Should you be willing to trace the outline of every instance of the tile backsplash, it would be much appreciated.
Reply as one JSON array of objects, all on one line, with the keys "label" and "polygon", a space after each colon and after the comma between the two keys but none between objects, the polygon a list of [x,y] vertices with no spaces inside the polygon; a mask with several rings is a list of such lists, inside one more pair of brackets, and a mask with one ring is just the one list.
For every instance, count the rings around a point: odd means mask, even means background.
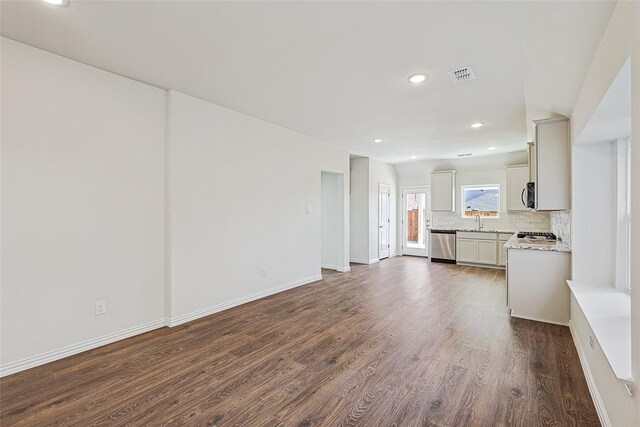
[{"label": "tile backsplash", "polygon": [[571,247],[571,210],[566,210],[564,211],[555,211],[550,213],[551,230],[557,237],[560,240],[570,247]]},{"label": "tile backsplash", "polygon": [[[550,213],[546,212],[500,212],[500,217],[496,219],[491,219],[483,218],[482,221],[483,228],[489,230],[510,231],[514,232],[521,231],[551,231]],[[466,218],[462,218],[460,212],[432,212],[433,221],[432,228],[436,229],[440,228],[445,229],[474,229],[478,226],[474,219]]]}]

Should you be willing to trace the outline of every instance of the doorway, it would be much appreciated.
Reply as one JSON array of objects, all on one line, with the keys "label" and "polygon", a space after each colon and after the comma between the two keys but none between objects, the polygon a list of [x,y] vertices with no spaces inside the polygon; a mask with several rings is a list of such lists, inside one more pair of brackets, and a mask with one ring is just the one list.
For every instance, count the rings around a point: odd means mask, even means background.
[{"label": "doorway", "polygon": [[416,187],[414,188],[404,188],[402,191],[403,233],[402,254],[406,255],[428,257],[430,244],[428,229],[430,225],[431,212],[430,201],[430,187]]},{"label": "doorway", "polygon": [[345,266],[345,231],[344,174],[340,173],[336,173],[321,171],[321,268],[336,270],[341,272],[348,271],[349,267],[348,262]]},{"label": "doorway", "polygon": [[380,260],[389,257],[390,247],[390,186],[386,184],[379,184],[379,220],[378,257]]}]

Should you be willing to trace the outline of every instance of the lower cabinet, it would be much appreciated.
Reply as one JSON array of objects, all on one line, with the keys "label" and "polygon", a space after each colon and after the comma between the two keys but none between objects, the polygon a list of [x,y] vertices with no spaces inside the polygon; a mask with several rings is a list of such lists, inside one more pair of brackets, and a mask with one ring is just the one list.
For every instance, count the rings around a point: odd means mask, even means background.
[{"label": "lower cabinet", "polygon": [[507,254],[504,245],[511,236],[511,233],[481,232],[458,232],[456,243],[456,261],[462,264],[466,263],[490,266],[505,266]]},{"label": "lower cabinet", "polygon": [[478,253],[477,262],[484,264],[497,264],[497,252],[496,248],[497,242],[496,240],[477,240],[478,249]]},{"label": "lower cabinet", "polygon": [[478,257],[478,253],[477,240],[473,239],[458,238],[456,244],[456,262],[468,262],[472,263],[477,262]]},{"label": "lower cabinet", "polygon": [[485,232],[458,232],[456,244],[456,262],[463,263],[482,264],[493,265],[497,265],[497,233]]},{"label": "lower cabinet", "polygon": [[498,233],[498,250],[497,254],[498,260],[497,264],[500,266],[506,266],[507,262],[507,250],[505,247],[506,242],[508,241],[512,234],[504,233]]},{"label": "lower cabinet", "polygon": [[566,325],[570,318],[570,292],[566,282],[571,276],[571,253],[563,252],[523,249],[509,249],[507,272],[508,302],[512,316],[532,320]]}]

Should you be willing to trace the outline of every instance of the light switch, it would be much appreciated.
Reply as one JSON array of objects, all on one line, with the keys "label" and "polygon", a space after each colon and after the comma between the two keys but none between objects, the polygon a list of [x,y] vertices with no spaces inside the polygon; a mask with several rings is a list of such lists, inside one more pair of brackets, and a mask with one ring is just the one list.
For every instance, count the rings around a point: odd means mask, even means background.
[{"label": "light switch", "polygon": [[306,209],[306,214],[311,214],[312,212],[312,208],[309,206],[307,206]]}]

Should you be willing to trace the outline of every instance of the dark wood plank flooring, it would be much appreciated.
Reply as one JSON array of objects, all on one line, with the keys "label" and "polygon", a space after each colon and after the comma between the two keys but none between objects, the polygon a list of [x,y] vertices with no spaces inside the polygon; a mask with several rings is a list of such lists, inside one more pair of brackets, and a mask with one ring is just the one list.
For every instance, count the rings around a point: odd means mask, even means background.
[{"label": "dark wood plank flooring", "polygon": [[164,328],[0,379],[0,422],[1,426],[78,425],[334,426],[338,425],[389,426],[590,426],[600,425],[567,327],[509,318],[505,304],[504,271],[430,263],[422,258],[397,257],[369,266],[353,265],[350,273],[323,272],[325,279],[171,329]]}]

